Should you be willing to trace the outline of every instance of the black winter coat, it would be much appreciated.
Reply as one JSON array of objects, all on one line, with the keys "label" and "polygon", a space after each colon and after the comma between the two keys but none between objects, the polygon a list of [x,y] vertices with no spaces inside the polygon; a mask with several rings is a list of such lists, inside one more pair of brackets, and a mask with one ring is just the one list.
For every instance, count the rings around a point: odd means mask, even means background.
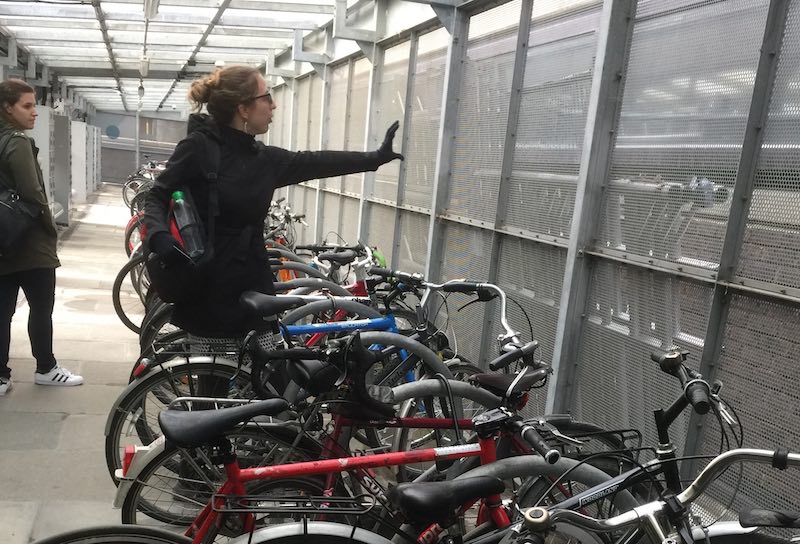
[{"label": "black winter coat", "polygon": [[208,225],[208,185],[203,170],[205,155],[204,135],[220,145],[220,164],[218,174],[219,213],[215,223],[214,257],[207,270],[208,284],[191,303],[175,304],[172,322],[191,334],[213,337],[239,337],[254,329],[263,328],[263,324],[252,322],[238,304],[243,291],[251,290],[274,294],[273,281],[262,236],[263,226],[275,189],[307,180],[375,170],[382,164],[377,152],[349,152],[341,151],[295,152],[265,145],[250,135],[227,126],[219,125],[210,117],[193,116],[190,120],[190,135],[178,144],[146,200],[145,223],[149,239],[157,233],[169,230],[167,213],[171,196],[175,190],[184,190],[191,194],[204,225]]}]

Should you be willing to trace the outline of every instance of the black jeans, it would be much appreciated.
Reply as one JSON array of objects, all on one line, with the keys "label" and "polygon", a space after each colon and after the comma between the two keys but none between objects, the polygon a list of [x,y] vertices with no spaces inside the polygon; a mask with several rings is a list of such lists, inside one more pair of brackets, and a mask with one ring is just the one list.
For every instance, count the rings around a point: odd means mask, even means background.
[{"label": "black jeans", "polygon": [[53,352],[53,335],[52,314],[54,306],[55,288],[55,268],[29,270],[0,276],[0,377],[10,378],[10,370],[8,366],[12,318],[15,311],[19,289],[22,288],[29,305],[28,331],[33,355],[37,366],[36,372],[47,373],[57,365]]}]

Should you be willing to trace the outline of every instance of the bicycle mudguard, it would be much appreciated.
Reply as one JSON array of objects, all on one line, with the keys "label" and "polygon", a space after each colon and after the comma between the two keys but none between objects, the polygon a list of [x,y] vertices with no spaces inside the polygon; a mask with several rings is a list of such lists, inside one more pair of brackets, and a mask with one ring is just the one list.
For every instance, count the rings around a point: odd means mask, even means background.
[{"label": "bicycle mudguard", "polygon": [[703,527],[693,526],[692,531],[692,536],[696,543],[703,544],[706,540],[706,532],[710,538],[743,535],[753,533],[757,531],[758,527],[742,527],[738,521],[722,521],[715,523],[704,529]]},{"label": "bicycle mudguard", "polygon": [[237,368],[237,363],[221,357],[201,356],[192,356],[190,357],[184,357],[163,363],[155,364],[150,367],[133,381],[129,383],[120,395],[115,400],[108,415],[104,430],[104,436],[109,436],[112,422],[114,416],[119,410],[120,405],[127,399],[133,389],[144,380],[148,378],[152,373],[176,367],[180,365],[190,364],[194,362],[215,364],[221,367],[227,367],[231,369],[235,372]]},{"label": "bicycle mudguard", "polygon": [[122,477],[122,469],[117,469],[115,476],[119,483],[113,503],[114,509],[121,509],[128,492],[131,486],[136,480],[142,469],[148,464],[150,460],[158,455],[166,449],[166,438],[162,435],[155,440],[149,445],[140,447],[134,456],[129,467],[126,475]]}]

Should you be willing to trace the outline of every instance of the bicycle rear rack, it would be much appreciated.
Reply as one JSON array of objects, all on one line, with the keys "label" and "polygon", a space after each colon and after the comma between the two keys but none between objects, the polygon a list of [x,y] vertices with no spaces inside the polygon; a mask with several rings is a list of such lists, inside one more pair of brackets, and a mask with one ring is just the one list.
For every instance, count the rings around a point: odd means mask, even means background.
[{"label": "bicycle rear rack", "polygon": [[255,513],[278,514],[289,516],[293,514],[334,514],[363,515],[370,511],[376,504],[376,498],[367,494],[358,495],[354,497],[301,496],[271,497],[266,497],[262,495],[233,495],[213,494],[212,499],[212,507],[215,512],[224,513]]}]

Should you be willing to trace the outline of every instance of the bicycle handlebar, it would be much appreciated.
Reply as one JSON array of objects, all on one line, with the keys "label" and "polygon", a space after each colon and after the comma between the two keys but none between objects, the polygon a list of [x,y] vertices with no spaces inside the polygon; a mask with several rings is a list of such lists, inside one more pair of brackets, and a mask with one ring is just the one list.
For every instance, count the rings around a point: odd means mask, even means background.
[{"label": "bicycle handlebar", "polygon": [[551,448],[541,436],[537,429],[529,425],[525,425],[520,431],[520,434],[525,441],[532,446],[533,449],[543,457],[548,464],[554,464],[558,462],[561,454],[558,450]]},{"label": "bicycle handlebar", "polygon": [[533,354],[539,345],[537,341],[532,341],[521,347],[515,347],[510,351],[498,357],[489,363],[490,370],[495,371],[502,369],[520,359],[525,358]]},{"label": "bicycle handlebar", "polygon": [[[658,523],[655,514],[667,514],[671,511],[666,502],[658,500],[640,505],[634,509],[606,519],[599,519],[570,510],[553,508],[549,509],[538,507],[525,510],[523,523],[526,529],[536,532],[542,532],[552,527],[558,522],[566,522],[594,532],[608,532],[633,526],[643,522]],[[800,454],[781,450],[766,450],[743,448],[728,451],[718,456],[711,461],[685,490],[674,497],[680,505],[685,506],[696,500],[728,467],[741,462],[751,462],[761,464],[771,464],[776,468],[783,469],[789,466],[800,466]]]},{"label": "bicycle handlebar", "polygon": [[663,354],[653,353],[650,356],[653,361],[658,363],[661,368],[664,372],[672,375],[679,379],[684,390],[684,394],[693,407],[696,413],[702,415],[708,413],[711,407],[711,401],[709,397],[710,387],[700,374],[686,368],[683,363],[688,352],[678,350],[674,350]]}]

